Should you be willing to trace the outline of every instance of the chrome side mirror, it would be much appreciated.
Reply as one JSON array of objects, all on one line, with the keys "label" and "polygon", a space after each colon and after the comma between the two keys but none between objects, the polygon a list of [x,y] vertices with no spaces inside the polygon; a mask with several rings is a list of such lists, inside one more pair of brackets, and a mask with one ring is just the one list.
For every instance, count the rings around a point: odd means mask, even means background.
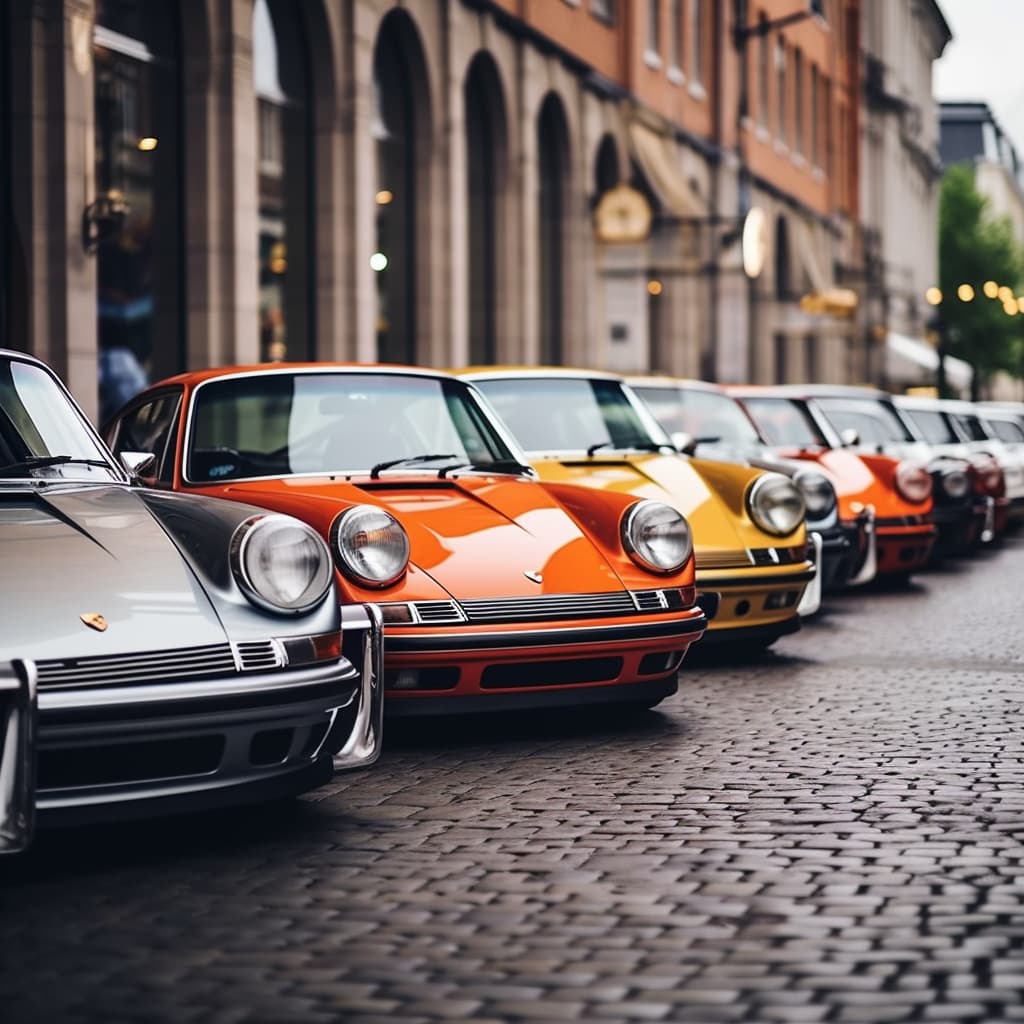
[{"label": "chrome side mirror", "polygon": [[698,442],[697,438],[685,432],[680,431],[676,431],[671,433],[670,437],[673,444],[680,453],[691,456],[695,454]]},{"label": "chrome side mirror", "polygon": [[859,446],[861,442],[859,433],[855,428],[846,428],[841,431],[839,436],[843,447],[852,447]]},{"label": "chrome side mirror", "polygon": [[154,453],[125,451],[120,453],[119,458],[124,466],[133,477],[143,475],[146,471],[155,467],[157,459]]}]

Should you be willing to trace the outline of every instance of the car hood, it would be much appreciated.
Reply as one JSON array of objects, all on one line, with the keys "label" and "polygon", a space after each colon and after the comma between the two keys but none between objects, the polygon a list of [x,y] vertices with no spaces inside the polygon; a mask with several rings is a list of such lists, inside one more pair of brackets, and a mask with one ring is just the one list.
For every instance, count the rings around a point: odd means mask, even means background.
[{"label": "car hood", "polygon": [[[207,597],[173,543],[137,495],[124,486],[51,486],[0,489],[0,576],[5,597],[5,619],[0,648],[0,658],[74,658],[225,642],[225,633]],[[85,625],[82,614],[100,613],[109,626],[102,632]]]},{"label": "car hood", "polygon": [[[309,522],[328,538],[333,518],[351,504],[373,504],[385,508],[403,524],[409,536],[412,567],[402,597],[416,600],[445,596],[431,593],[423,574],[449,595],[459,599],[500,596],[533,596],[545,593],[589,593],[623,589],[622,581],[601,552],[554,497],[533,481],[514,477],[465,474],[439,479],[416,476],[404,481],[400,475],[355,483],[316,478],[242,483],[222,489],[223,495],[288,513]],[[526,573],[539,574],[542,582],[536,584]]]},{"label": "car hood", "polygon": [[[543,480],[578,484],[630,494],[642,498],[665,502],[678,509],[690,521],[697,553],[776,545],[781,542],[761,532],[748,518],[745,506],[745,496],[748,485],[760,472],[744,466],[704,459],[689,459],[671,455],[596,455],[592,457],[534,459],[533,464]],[[792,543],[799,543],[803,538],[802,528],[799,534],[794,533]]]}]

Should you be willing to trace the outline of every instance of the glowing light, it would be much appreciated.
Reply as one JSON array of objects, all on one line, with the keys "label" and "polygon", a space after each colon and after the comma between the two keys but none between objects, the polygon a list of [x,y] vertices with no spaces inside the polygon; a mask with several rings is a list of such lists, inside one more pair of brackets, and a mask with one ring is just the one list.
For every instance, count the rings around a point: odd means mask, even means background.
[{"label": "glowing light", "polygon": [[391,190],[383,189],[376,193],[375,200],[378,205],[388,205],[393,201],[394,196]]},{"label": "glowing light", "polygon": [[1003,303],[1004,312],[1008,315],[1013,316],[1018,314],[1018,303],[1012,299]]},{"label": "glowing light", "polygon": [[975,291],[971,285],[966,283],[958,286],[957,293],[960,300],[964,302],[971,302],[975,296]]},{"label": "glowing light", "polygon": [[1012,289],[1007,286],[1001,286],[998,290],[997,294],[999,299],[1004,303],[1011,302],[1014,298]]},{"label": "glowing light", "polygon": [[940,304],[942,300],[942,292],[938,287],[932,286],[927,289],[925,293],[926,300],[929,304],[934,306]]},{"label": "glowing light", "polygon": [[380,272],[387,268],[388,264],[387,256],[380,252],[376,252],[370,256],[370,268],[376,272]]},{"label": "glowing light", "polygon": [[1017,297],[1016,304],[1017,304],[1018,312],[1024,313],[1024,295]]},{"label": "glowing light", "polygon": [[990,299],[993,299],[997,297],[999,293],[999,286],[995,281],[989,280],[983,283],[983,291],[986,297]]},{"label": "glowing light", "polygon": [[156,150],[158,143],[158,139],[155,137],[143,137],[138,140],[137,147],[141,151],[146,152]]},{"label": "glowing light", "polygon": [[657,279],[648,281],[647,288],[648,293],[652,296],[657,296],[663,293],[663,284]]}]

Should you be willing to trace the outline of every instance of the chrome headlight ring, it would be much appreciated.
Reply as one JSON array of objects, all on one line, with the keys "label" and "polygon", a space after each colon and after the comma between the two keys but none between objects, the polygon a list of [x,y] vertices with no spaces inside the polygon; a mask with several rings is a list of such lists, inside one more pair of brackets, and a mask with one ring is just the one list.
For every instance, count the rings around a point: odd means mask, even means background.
[{"label": "chrome headlight ring", "polygon": [[356,505],[338,515],[332,524],[330,532],[331,547],[336,556],[339,569],[357,584],[374,589],[386,588],[401,578],[407,570],[410,554],[409,538],[402,524],[386,510],[372,505]]},{"label": "chrome headlight ring", "polygon": [[954,500],[958,500],[965,497],[970,489],[970,481],[968,473],[960,469],[947,469],[936,475],[939,485],[946,496]]},{"label": "chrome headlight ring", "polygon": [[918,462],[910,461],[902,461],[897,467],[895,475],[895,486],[899,495],[907,501],[916,504],[925,503],[932,495],[932,478],[926,467]]},{"label": "chrome headlight ring", "polygon": [[834,485],[822,474],[815,471],[798,471],[792,480],[802,495],[806,509],[807,517],[817,520],[824,519],[836,507],[837,499]]},{"label": "chrome headlight ring", "polygon": [[250,602],[263,609],[281,614],[301,614],[319,605],[328,593],[333,579],[333,567],[329,552],[321,536],[305,523],[285,514],[252,515],[234,530],[229,547],[229,556],[232,572],[240,589]]},{"label": "chrome headlight ring", "polygon": [[755,480],[747,495],[747,507],[752,520],[764,532],[777,536],[783,536],[794,533],[805,520],[806,506],[801,492],[793,482],[778,473],[766,472]]},{"label": "chrome headlight ring", "polygon": [[678,510],[664,503],[650,500],[641,500],[630,506],[621,520],[620,534],[623,547],[636,564],[647,571],[662,574],[678,572],[687,562],[693,553],[692,533],[688,522]]}]

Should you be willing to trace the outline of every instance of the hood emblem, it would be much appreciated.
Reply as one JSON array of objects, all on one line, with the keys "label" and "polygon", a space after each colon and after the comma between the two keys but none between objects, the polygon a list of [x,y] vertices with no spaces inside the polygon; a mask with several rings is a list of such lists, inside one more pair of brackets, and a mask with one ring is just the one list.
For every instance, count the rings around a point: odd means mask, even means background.
[{"label": "hood emblem", "polygon": [[534,570],[524,571],[523,575],[529,580],[537,584],[541,584],[543,581],[543,577],[541,572]]},{"label": "hood emblem", "polygon": [[102,632],[108,628],[108,622],[102,614],[97,612],[87,612],[80,615],[81,621],[86,625],[95,630]]}]

